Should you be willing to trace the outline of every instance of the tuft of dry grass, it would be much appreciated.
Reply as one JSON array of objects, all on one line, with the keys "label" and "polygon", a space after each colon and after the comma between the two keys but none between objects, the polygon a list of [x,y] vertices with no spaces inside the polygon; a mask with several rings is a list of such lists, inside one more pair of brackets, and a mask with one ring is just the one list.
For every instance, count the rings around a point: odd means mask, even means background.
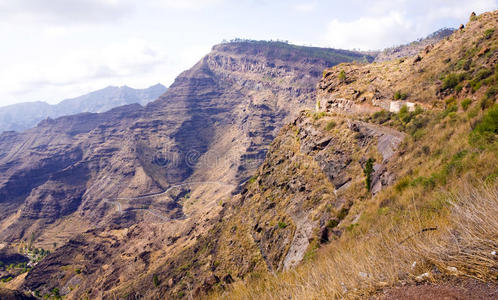
[{"label": "tuft of dry grass", "polygon": [[[449,275],[467,276],[483,280],[495,279],[497,272],[497,257],[491,253],[498,249],[498,184],[488,185],[481,183],[479,188],[465,183],[460,193],[446,193],[449,214],[437,220],[422,220],[414,209],[411,212],[413,220],[407,220],[406,225],[384,231],[382,227],[374,228],[357,239],[352,238],[341,240],[320,250],[316,258],[292,270],[278,274],[265,274],[236,283],[226,291],[211,296],[212,298],[227,299],[353,299],[371,295],[385,287],[421,279],[420,274],[426,274],[421,280],[438,281]],[[437,223],[437,230],[423,230],[433,225]]]},{"label": "tuft of dry grass", "polygon": [[420,238],[416,240],[416,247],[418,254],[441,269],[450,270],[454,267],[461,274],[482,280],[495,280],[498,273],[498,263],[496,254],[491,253],[498,250],[498,185],[489,186],[481,182],[482,189],[478,189],[465,185],[460,194],[452,195],[451,204],[451,220],[452,226],[447,227],[445,232],[435,238]]}]

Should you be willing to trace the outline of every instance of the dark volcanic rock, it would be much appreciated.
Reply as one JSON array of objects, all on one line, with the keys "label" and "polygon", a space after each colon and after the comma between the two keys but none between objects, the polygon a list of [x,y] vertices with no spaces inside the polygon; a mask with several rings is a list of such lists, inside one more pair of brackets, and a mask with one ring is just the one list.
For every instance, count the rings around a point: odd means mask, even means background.
[{"label": "dark volcanic rock", "polygon": [[2,288],[0,288],[0,299],[5,300],[29,300],[34,299],[32,300],[38,299],[34,297],[23,293],[19,291],[10,290]]}]

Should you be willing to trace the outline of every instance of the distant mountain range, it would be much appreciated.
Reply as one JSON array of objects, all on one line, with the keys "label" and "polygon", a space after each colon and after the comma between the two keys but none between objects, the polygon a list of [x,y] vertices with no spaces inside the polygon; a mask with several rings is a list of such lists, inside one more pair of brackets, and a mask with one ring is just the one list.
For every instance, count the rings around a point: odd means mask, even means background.
[{"label": "distant mountain range", "polygon": [[86,112],[99,113],[104,112],[116,107],[124,105],[137,103],[141,105],[145,105],[150,102],[156,99],[168,89],[160,83],[145,89],[134,89],[127,86],[117,87],[111,86],[75,98],[67,99],[55,105],[51,105],[45,102],[29,102],[16,104],[4,107],[0,107],[0,132],[7,131],[22,131],[35,126],[41,121],[50,118],[56,118],[62,116],[76,114]]}]

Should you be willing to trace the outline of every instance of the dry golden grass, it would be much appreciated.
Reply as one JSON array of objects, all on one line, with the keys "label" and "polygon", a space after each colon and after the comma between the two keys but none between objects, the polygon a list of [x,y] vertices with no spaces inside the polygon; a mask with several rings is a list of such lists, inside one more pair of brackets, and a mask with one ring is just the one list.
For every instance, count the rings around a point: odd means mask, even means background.
[{"label": "dry golden grass", "polygon": [[[491,279],[496,277],[496,256],[491,253],[498,248],[498,184],[476,188],[465,184],[460,194],[447,194],[445,198],[449,201],[450,218],[443,217],[439,220],[411,222],[396,231],[384,231],[380,228],[374,229],[360,239],[348,238],[321,250],[315,259],[293,270],[274,275],[266,274],[258,278],[236,283],[228,291],[211,297],[226,299],[321,299],[356,298],[370,295],[383,287],[393,285],[402,281],[411,281],[421,274],[428,273],[427,280],[438,281],[445,275],[462,275],[482,279]],[[438,230],[422,232],[426,225],[438,223]],[[431,273],[435,266],[441,271],[440,275]],[[416,211],[411,211],[413,218],[418,219]]]},{"label": "dry golden grass", "polygon": [[[472,129],[470,124],[481,119],[485,112],[481,111],[469,121],[461,110],[453,117],[440,117],[429,112],[432,121],[425,128],[427,134],[418,139],[408,136],[402,147],[404,153],[394,163],[400,178],[397,184],[384,190],[371,199],[356,202],[349,213],[353,216],[361,214],[358,224],[345,223],[338,226],[345,231],[342,237],[319,249],[315,257],[306,261],[293,270],[276,274],[262,273],[249,275],[244,281],[236,282],[227,291],[219,291],[209,297],[227,299],[328,299],[368,297],[382,288],[416,280],[418,275],[427,274],[423,280],[437,281],[442,280],[448,275],[466,276],[486,280],[496,279],[498,267],[492,251],[498,250],[498,184],[496,180],[498,157],[495,143],[488,146],[487,150],[480,150],[468,144],[468,137]],[[423,155],[422,146],[428,147],[429,153]],[[398,184],[406,180],[406,187]],[[423,179],[432,184],[425,185]],[[434,273],[434,268],[440,271]]]},{"label": "dry golden grass", "polygon": [[476,189],[464,184],[464,189],[458,194],[453,196],[451,200],[451,220],[452,226],[447,227],[445,232],[436,238],[416,239],[416,248],[418,253],[430,262],[442,269],[456,268],[458,272],[482,280],[495,280],[498,270],[497,257],[491,253],[497,250],[498,246],[498,185],[488,186],[482,183],[483,189]]}]

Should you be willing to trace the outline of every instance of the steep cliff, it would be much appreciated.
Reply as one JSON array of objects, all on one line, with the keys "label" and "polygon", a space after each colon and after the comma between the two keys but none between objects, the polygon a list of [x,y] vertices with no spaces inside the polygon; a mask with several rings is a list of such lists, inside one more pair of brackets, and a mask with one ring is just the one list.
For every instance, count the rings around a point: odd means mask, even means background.
[{"label": "steep cliff", "polygon": [[[325,68],[341,62],[366,59],[363,54],[347,51],[294,46],[283,43],[245,41],[236,43],[218,45],[194,67],[180,75],[169,89],[156,101],[144,107],[136,105],[123,106],[101,114],[88,113],[44,121],[34,128],[21,133],[8,132],[0,136],[0,199],[3,209],[0,216],[1,240],[15,245],[21,241],[31,240],[35,246],[47,249],[59,248],[26,276],[26,288],[48,294],[55,287],[77,299],[90,290],[90,298],[111,296],[116,288],[133,287],[138,281],[151,275],[155,268],[185,246],[193,243],[200,234],[208,231],[222,207],[219,203],[227,200],[239,184],[249,178],[265,157],[268,146],[280,128],[301,110],[313,106],[315,101],[315,86]],[[81,272],[75,284],[73,280],[75,265]]]}]

